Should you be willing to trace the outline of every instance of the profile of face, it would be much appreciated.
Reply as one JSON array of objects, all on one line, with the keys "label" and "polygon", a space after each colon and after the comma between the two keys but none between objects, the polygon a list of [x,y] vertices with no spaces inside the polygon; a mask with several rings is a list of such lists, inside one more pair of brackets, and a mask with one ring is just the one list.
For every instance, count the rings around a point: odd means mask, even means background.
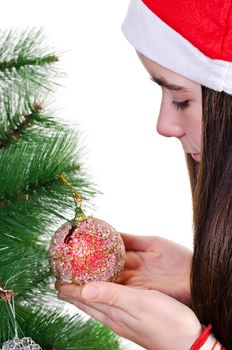
[{"label": "profile of face", "polygon": [[138,52],[137,53],[141,61],[153,80],[161,86],[162,90],[162,99],[157,124],[157,132],[161,135],[168,137],[175,137],[179,139],[185,152],[190,154],[198,163],[201,158],[201,135],[202,113],[202,100],[201,85],[178,74],[165,68]]}]

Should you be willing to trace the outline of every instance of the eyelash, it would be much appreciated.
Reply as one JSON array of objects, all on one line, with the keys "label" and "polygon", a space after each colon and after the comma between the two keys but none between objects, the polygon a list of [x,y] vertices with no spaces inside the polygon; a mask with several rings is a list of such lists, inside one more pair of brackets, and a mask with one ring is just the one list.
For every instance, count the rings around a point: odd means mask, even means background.
[{"label": "eyelash", "polygon": [[180,102],[173,101],[172,104],[173,105],[174,105],[177,110],[180,109],[182,110],[187,108],[189,106],[189,102],[187,99],[186,101]]}]

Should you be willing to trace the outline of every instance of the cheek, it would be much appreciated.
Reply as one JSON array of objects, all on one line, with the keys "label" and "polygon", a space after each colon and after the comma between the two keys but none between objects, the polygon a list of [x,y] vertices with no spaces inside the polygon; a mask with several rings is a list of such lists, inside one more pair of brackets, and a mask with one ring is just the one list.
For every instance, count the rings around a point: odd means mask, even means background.
[{"label": "cheek", "polygon": [[193,145],[195,145],[200,151],[201,144],[202,124],[202,119],[199,110],[197,114],[189,112],[185,116],[186,129],[185,127],[186,133],[186,134]]}]

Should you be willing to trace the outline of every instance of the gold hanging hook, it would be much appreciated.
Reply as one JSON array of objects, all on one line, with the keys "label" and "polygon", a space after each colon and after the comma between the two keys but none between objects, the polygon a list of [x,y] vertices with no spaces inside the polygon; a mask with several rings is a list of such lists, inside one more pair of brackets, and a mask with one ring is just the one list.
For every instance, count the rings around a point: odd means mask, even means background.
[{"label": "gold hanging hook", "polygon": [[75,213],[74,221],[81,221],[86,219],[86,217],[82,209],[82,198],[81,194],[77,193],[70,184],[64,175],[65,174],[61,174],[60,177],[63,183],[69,187],[76,206]]}]

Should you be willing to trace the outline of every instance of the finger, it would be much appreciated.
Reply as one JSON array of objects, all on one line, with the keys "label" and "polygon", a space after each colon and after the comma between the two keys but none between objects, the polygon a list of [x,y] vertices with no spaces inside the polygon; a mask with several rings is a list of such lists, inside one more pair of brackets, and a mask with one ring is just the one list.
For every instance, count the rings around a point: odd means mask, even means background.
[{"label": "finger", "polygon": [[[112,326],[116,324],[122,328],[125,328],[126,324],[132,326],[136,319],[123,310],[117,307],[101,303],[92,302],[88,300],[80,299],[79,296],[70,297],[70,296],[63,297],[59,294],[58,298],[68,302],[74,305],[91,316],[97,319],[101,322],[108,325]],[[76,293],[74,291],[72,295]]]},{"label": "finger", "polygon": [[139,290],[113,283],[105,282],[90,282],[83,287],[81,291],[81,296],[84,300],[84,301],[104,304],[118,308],[128,313],[132,316],[134,315],[134,310],[138,308],[139,298],[140,300],[141,296],[138,292]]},{"label": "finger", "polygon": [[[113,315],[113,310],[110,309],[111,306],[105,305],[105,307],[99,303],[97,304],[93,302],[90,301],[82,299],[81,290],[83,288],[75,285],[66,285],[64,286],[60,286],[58,295],[58,299],[61,299],[73,304],[78,307],[80,306],[80,308],[84,311],[86,310],[86,306],[90,306],[94,308],[100,312],[104,313],[110,317],[110,315]],[[106,309],[106,306],[108,306],[108,309]]]},{"label": "finger", "polygon": [[124,284],[125,282],[125,284],[130,280],[134,278],[136,279],[136,276],[134,270],[131,270],[127,269],[129,270],[125,269],[127,270],[122,271],[119,276],[116,280],[115,283]]},{"label": "finger", "polygon": [[62,286],[69,285],[71,284],[63,283],[59,280],[57,279],[55,282],[54,287],[55,285],[55,290],[56,288],[58,292],[59,290]]},{"label": "finger", "polygon": [[141,262],[141,256],[139,256],[143,253],[138,254],[137,252],[132,251],[128,251],[126,254],[125,265],[125,269],[136,269],[140,266]]},{"label": "finger", "polygon": [[81,291],[82,287],[80,286],[75,285],[71,284],[67,284],[65,285],[60,285],[58,291],[58,298],[72,300],[82,300]]},{"label": "finger", "polygon": [[[142,297],[136,292],[142,289],[136,288],[136,289],[129,287],[113,283],[105,282],[91,282],[82,287],[74,285],[61,285],[59,289],[58,298],[67,300],[73,303],[73,301],[87,304],[94,303],[98,303],[116,307],[128,313],[132,317],[134,317],[134,312],[136,308],[138,311],[138,302]],[[100,311],[115,315],[110,308],[101,308]],[[130,301],[128,304],[128,299]]]},{"label": "finger", "polygon": [[113,321],[110,317],[110,315],[108,315],[100,311],[91,305],[87,304],[81,302],[76,299],[61,299],[68,302],[76,306],[76,307],[84,312],[90,316],[94,318],[102,323],[111,327],[115,327],[115,325]]},{"label": "finger", "polygon": [[133,235],[122,233],[120,233],[121,236],[124,242],[126,250],[139,251],[146,251],[150,248],[151,242],[154,238],[155,237],[149,236],[141,236]]},{"label": "finger", "polygon": [[60,280],[56,280],[55,285],[55,289],[59,290],[59,289],[62,285],[61,281]]},{"label": "finger", "polygon": [[[110,314],[105,313],[96,309],[96,305],[93,306],[88,304],[82,303],[80,301],[72,300],[72,301],[66,300],[69,302],[76,306],[76,307],[84,312],[93,318],[109,327],[116,333],[120,336],[125,337],[128,333],[128,329],[126,334],[126,328],[124,323],[119,322],[119,320],[116,322],[112,319]],[[100,306],[101,308],[101,304],[97,304]]]},{"label": "finger", "polygon": [[120,272],[119,276],[116,280],[117,283],[121,283],[119,282],[121,279],[121,275],[125,272],[129,271],[133,271],[134,274],[136,270],[137,271],[138,271],[140,266],[141,266],[142,260],[141,256],[138,255],[144,254],[140,252],[139,254],[135,252],[130,251],[126,253],[125,264],[124,263],[124,268],[122,272]]}]

